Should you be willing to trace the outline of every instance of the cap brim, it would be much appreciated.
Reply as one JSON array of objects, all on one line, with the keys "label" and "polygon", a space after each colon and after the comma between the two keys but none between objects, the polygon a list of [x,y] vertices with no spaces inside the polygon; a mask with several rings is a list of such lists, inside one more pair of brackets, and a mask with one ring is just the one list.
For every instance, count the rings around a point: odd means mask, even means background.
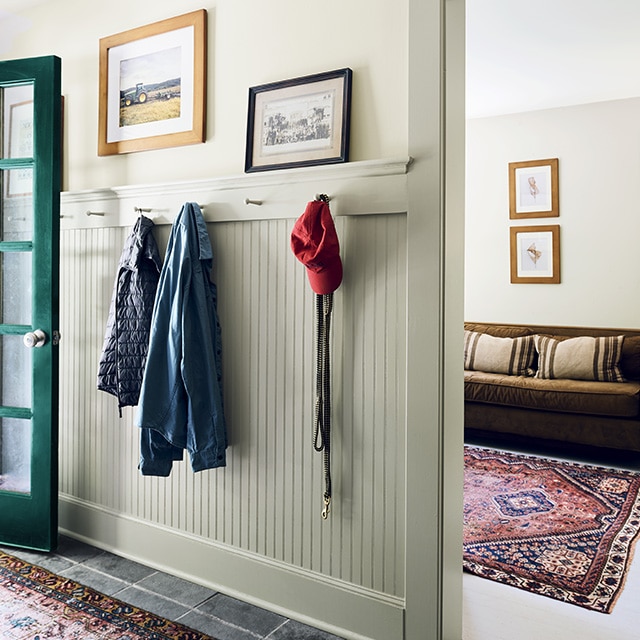
[{"label": "cap brim", "polygon": [[330,265],[320,270],[314,270],[310,268],[306,269],[310,285],[313,291],[317,294],[322,295],[334,292],[341,284],[343,276],[343,271],[342,264],[339,255],[336,260]]}]

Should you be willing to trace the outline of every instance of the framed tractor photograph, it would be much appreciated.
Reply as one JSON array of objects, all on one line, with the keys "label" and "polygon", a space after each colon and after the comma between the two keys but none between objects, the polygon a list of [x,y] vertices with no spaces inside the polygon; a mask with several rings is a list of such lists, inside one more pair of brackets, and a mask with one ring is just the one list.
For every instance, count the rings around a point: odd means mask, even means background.
[{"label": "framed tractor photograph", "polygon": [[100,156],[200,143],[205,141],[206,85],[206,36],[207,14],[203,9],[100,39],[99,120],[98,152]]}]

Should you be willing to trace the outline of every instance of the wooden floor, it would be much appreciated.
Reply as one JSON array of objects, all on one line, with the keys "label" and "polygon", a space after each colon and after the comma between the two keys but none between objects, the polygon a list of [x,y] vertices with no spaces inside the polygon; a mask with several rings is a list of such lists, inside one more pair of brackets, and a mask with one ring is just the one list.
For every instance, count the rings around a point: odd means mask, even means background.
[{"label": "wooden floor", "polygon": [[465,573],[463,577],[463,640],[640,640],[640,548],[636,560],[632,562],[626,584],[611,614],[598,613],[541,596]]},{"label": "wooden floor", "polygon": [[[635,557],[631,562],[625,585],[611,613],[604,614],[591,611],[546,597],[533,594],[466,573],[463,577],[463,640],[640,640],[640,542],[636,542]],[[573,458],[580,462],[591,462],[605,466],[636,466],[628,465],[605,464],[606,460],[598,459],[588,460],[582,456]]]}]

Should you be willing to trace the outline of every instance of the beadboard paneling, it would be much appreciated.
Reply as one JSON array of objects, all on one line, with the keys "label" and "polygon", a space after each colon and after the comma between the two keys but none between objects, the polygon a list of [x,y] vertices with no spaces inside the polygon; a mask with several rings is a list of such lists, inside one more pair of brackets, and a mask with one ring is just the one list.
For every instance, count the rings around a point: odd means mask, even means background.
[{"label": "beadboard paneling", "polygon": [[[332,333],[333,374],[332,511],[328,521],[321,520],[323,483],[321,455],[312,450],[315,346],[314,317],[315,301],[303,268],[288,248],[293,219],[215,222],[208,225],[215,256],[213,278],[218,287],[220,320],[222,325],[225,405],[230,440],[227,467],[193,474],[188,460],[175,464],[170,478],[142,478],[137,469],[139,450],[134,408],[126,408],[119,418],[116,399],[96,389],[96,373],[117,264],[129,227],[63,229],[61,236],[61,350],[60,489],[64,497],[114,513],[255,554],[274,561],[401,599],[404,580],[404,491],[406,276],[406,218],[405,214],[339,216],[336,220],[344,266],[344,281],[334,298]],[[171,228],[166,225],[153,229],[163,253]]]}]

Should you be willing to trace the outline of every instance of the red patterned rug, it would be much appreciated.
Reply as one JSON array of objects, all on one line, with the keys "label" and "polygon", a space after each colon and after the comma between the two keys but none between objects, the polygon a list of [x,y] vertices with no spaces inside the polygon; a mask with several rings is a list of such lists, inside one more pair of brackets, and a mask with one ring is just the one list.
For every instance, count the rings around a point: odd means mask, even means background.
[{"label": "red patterned rug", "polygon": [[141,609],[132,606],[0,551],[0,638],[16,640],[47,640],[215,640],[210,637]]},{"label": "red patterned rug", "polygon": [[609,613],[622,589],[640,527],[640,473],[603,468],[481,448],[465,446],[463,569],[476,575],[603,613]]}]

